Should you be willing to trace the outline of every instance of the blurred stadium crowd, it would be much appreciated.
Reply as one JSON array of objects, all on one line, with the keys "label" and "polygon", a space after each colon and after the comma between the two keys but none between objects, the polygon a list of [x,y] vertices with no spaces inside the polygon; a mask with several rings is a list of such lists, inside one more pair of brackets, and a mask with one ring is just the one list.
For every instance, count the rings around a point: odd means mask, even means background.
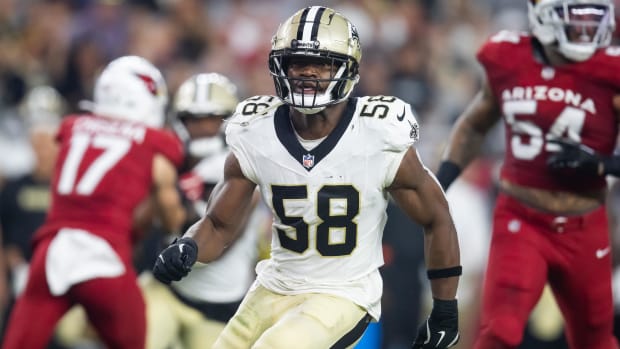
[{"label": "blurred stadium crowd", "polygon": [[[94,78],[109,61],[122,55],[133,54],[147,58],[163,71],[171,94],[190,75],[202,72],[218,72],[230,77],[239,88],[241,99],[260,94],[273,94],[273,83],[266,68],[271,36],[281,21],[297,9],[309,5],[304,0],[0,0],[0,172],[0,185],[14,181],[26,181],[19,193],[0,190],[0,219],[4,251],[1,263],[6,276],[0,279],[0,310],[6,311],[23,284],[25,266],[29,257],[28,239],[45,214],[49,200],[46,188],[54,158],[53,132],[62,116],[80,111],[92,97]],[[421,124],[421,140],[418,147],[426,164],[435,167],[451,126],[479,86],[480,71],[475,59],[476,50],[490,35],[502,29],[527,30],[526,2],[510,0],[345,0],[320,2],[341,12],[358,26],[363,48],[360,82],[354,95],[393,95],[411,103]],[[484,158],[471,167],[448,193],[460,238],[464,272],[459,291],[462,316],[463,338],[459,348],[465,348],[474,334],[480,280],[484,267],[490,231],[490,213],[495,193],[494,182],[498,159],[504,148],[502,134],[498,129],[487,141]],[[423,276],[422,234],[410,234],[411,223],[392,206],[384,240],[385,265],[382,270],[385,279],[384,316],[379,331],[383,349],[408,348],[425,304],[419,304],[427,292]],[[551,298],[543,297],[539,310],[534,313],[524,348],[562,348],[561,321]],[[620,186],[611,182],[610,217],[620,217]],[[23,215],[16,216],[3,197],[19,197]],[[620,229],[615,224],[613,240],[620,253]],[[151,260],[145,256],[138,264],[147,269]],[[615,300],[620,305],[620,289]],[[412,286],[419,294],[411,293]]]}]

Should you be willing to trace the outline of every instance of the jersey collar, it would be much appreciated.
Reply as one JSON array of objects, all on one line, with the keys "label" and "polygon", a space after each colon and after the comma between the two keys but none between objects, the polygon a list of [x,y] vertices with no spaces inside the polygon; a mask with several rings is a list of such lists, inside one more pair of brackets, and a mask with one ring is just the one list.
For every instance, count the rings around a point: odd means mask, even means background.
[{"label": "jersey collar", "polygon": [[343,115],[334,129],[319,145],[310,150],[306,150],[300,143],[296,136],[290,121],[289,110],[289,105],[281,105],[276,111],[274,117],[274,125],[277,136],[281,143],[287,150],[292,157],[298,162],[309,172],[325,157],[332,151],[345,132],[353,117],[357,102],[357,98],[350,98],[344,111]]}]

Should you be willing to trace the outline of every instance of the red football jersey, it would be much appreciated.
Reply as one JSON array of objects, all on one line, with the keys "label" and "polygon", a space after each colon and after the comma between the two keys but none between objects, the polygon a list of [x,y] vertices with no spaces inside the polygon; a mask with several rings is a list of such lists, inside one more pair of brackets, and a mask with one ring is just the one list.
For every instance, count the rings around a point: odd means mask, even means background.
[{"label": "red football jersey", "polygon": [[551,153],[559,150],[558,145],[547,143],[552,138],[568,138],[581,143],[602,154],[609,155],[614,151],[618,129],[618,121],[612,106],[612,97],[620,92],[620,48],[614,47],[599,50],[587,61],[557,66],[545,65],[535,60],[531,37],[522,33],[502,31],[489,39],[478,53],[478,59],[484,67],[492,91],[503,113],[506,139],[506,153],[500,177],[520,185],[550,190],[573,191],[583,191],[597,189],[605,186],[604,176],[587,179],[555,174],[547,168],[546,161]]},{"label": "red football jersey", "polygon": [[85,229],[108,240],[112,245],[125,250],[130,246],[132,221],[134,210],[150,193],[152,182],[152,162],[156,154],[162,154],[178,167],[183,160],[183,146],[179,139],[171,131],[150,128],[141,124],[87,115],[65,117],[56,137],[61,147],[52,182],[52,202],[46,221],[36,234],[35,241],[64,227]]}]

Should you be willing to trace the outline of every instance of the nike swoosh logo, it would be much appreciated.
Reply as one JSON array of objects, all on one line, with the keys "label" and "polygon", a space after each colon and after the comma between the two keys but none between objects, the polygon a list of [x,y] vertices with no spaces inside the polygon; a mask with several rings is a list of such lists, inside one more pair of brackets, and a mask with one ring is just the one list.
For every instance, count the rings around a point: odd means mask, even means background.
[{"label": "nike swoosh logo", "polygon": [[399,121],[405,120],[404,119],[406,112],[406,107],[403,107],[403,109],[402,114],[397,115],[398,122]]},{"label": "nike swoosh logo", "polygon": [[443,339],[445,335],[445,331],[439,331],[436,333],[440,334],[440,337],[436,344],[436,347],[438,347],[440,343]]},{"label": "nike swoosh logo", "polygon": [[611,250],[610,246],[606,246],[608,247],[601,249],[597,249],[596,252],[596,258],[601,259],[603,258],[611,252]]}]

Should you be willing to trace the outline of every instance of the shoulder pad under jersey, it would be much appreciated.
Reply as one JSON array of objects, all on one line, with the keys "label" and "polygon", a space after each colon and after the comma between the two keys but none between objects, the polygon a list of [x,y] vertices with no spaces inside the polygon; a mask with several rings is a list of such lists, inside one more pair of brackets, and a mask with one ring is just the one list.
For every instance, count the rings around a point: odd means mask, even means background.
[{"label": "shoulder pad under jersey", "polygon": [[419,139],[420,132],[418,123],[410,104],[394,96],[366,96],[359,98],[358,105],[356,109],[361,122],[363,122],[367,128],[371,129],[376,136],[380,138],[384,150],[400,152],[408,148]]},{"label": "shoulder pad under jersey", "polygon": [[238,104],[234,113],[229,120],[229,122],[238,123],[246,123],[258,118],[272,115],[279,106],[283,104],[283,103],[278,97],[266,95],[261,95],[257,96],[251,97],[243,101]]},{"label": "shoulder pad under jersey", "polygon": [[228,143],[230,141],[229,137],[232,135],[246,132],[250,129],[253,129],[253,125],[260,120],[264,120],[273,116],[278,107],[284,103],[279,98],[272,96],[262,95],[264,96],[255,96],[247,99],[239,103],[234,113],[227,121],[225,131]]},{"label": "shoulder pad under jersey", "polygon": [[616,91],[620,90],[620,80],[618,77],[618,73],[620,70],[620,46],[610,46],[608,47],[599,49],[591,58],[581,63],[580,66],[585,74],[583,75],[591,76],[602,83],[608,84],[612,88],[616,89]]},{"label": "shoulder pad under jersey", "polygon": [[[492,69],[499,66],[509,67],[515,65],[519,65],[521,62],[520,57],[514,57],[521,54],[530,56],[532,55],[531,42],[531,36],[524,32],[502,30],[489,38],[480,48],[477,53],[477,57],[480,63],[488,69]],[[515,48],[522,48],[524,49],[515,51]]]}]

